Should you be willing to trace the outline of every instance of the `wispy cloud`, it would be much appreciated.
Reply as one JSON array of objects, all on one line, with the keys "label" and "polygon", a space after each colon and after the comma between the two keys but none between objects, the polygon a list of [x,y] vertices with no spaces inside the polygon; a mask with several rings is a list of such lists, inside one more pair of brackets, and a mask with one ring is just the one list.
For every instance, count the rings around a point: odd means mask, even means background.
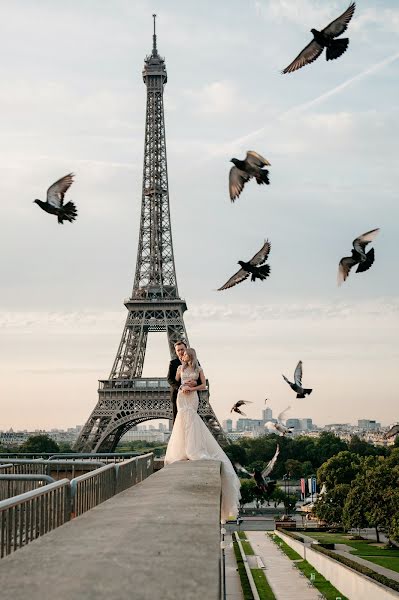
[{"label": "wispy cloud", "polygon": [[[324,93],[311,100],[301,104],[294,106],[280,114],[275,118],[282,120],[295,116],[304,112],[311,108],[320,104],[331,97],[339,93],[348,87],[365,78],[379,71],[385,67],[399,59],[399,52],[396,52],[383,60],[375,64]],[[266,132],[270,126],[266,125],[252,132],[225,144],[225,147],[237,147],[255,139]]]}]

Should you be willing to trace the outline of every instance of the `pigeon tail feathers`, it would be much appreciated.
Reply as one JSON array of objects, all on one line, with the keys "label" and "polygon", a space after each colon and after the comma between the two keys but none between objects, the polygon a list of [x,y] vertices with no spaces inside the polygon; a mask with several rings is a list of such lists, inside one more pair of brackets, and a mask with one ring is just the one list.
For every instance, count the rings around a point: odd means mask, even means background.
[{"label": "pigeon tail feathers", "polygon": [[269,171],[265,169],[266,170],[261,170],[260,169],[259,174],[256,178],[256,180],[259,185],[264,184],[269,185],[270,183],[269,176],[268,178]]},{"label": "pigeon tail feathers", "polygon": [[58,216],[58,223],[63,224],[63,221],[66,220],[70,222],[72,222],[76,219],[77,213],[76,207],[74,203],[70,201],[64,206],[63,206],[62,210],[60,209]]},{"label": "pigeon tail feathers", "polygon": [[326,60],[332,60],[337,58],[341,56],[346,50],[349,44],[349,38],[340,38],[342,39],[332,40],[326,50]]}]

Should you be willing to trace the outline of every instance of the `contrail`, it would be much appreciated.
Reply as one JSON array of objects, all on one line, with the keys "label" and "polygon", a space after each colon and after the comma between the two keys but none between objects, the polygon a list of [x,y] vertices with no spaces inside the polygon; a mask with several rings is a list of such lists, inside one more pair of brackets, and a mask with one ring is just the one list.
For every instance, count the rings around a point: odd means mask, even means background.
[{"label": "contrail", "polygon": [[[283,119],[287,116],[303,112],[309,108],[322,102],[326,99],[338,93],[355,82],[360,80],[390,64],[399,58],[399,52],[398,52],[375,64],[358,74],[312,100],[291,108],[277,116],[277,119]],[[242,137],[232,141],[227,145],[232,146],[239,146],[257,136],[267,130],[269,126],[265,126]]]}]

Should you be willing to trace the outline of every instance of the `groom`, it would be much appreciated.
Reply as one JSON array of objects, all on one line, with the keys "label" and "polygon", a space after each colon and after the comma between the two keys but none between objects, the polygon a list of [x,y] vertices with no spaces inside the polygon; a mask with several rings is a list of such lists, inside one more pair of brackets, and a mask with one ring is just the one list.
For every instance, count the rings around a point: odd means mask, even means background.
[{"label": "groom", "polygon": [[[171,390],[171,399],[173,414],[173,425],[176,419],[177,411],[177,396],[178,392],[181,382],[176,380],[176,373],[178,368],[182,363],[182,358],[188,345],[182,340],[178,340],[174,345],[175,352],[177,356],[177,358],[170,360],[169,368],[167,376],[167,380],[170,386]],[[199,377],[197,382],[187,382],[186,386],[187,385],[194,387],[201,384],[201,380]]]}]

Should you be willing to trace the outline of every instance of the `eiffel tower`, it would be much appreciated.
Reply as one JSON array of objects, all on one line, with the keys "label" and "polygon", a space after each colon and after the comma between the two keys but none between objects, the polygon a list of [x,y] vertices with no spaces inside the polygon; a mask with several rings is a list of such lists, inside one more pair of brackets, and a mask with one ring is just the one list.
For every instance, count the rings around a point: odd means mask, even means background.
[{"label": "eiffel tower", "polygon": [[[128,313],[123,333],[109,379],[99,381],[99,398],[97,404],[81,432],[74,449],[80,452],[109,452],[114,450],[121,437],[135,425],[151,419],[172,418],[169,386],[165,377],[143,378],[142,374],[148,336],[148,332],[166,332],[171,358],[175,358],[174,343],[181,339],[188,340],[182,313],[187,309],[186,302],[179,296],[175,271],[170,216],[164,118],[163,91],[168,78],[164,59],[158,54],[155,21],[154,15],[153,47],[151,55],[146,57],[143,72],[143,79],[147,89],[147,96],[141,218],[136,269],[132,295],[125,303]],[[219,443],[224,444],[228,441],[209,403],[209,382],[208,390],[200,393],[198,412]]]}]

